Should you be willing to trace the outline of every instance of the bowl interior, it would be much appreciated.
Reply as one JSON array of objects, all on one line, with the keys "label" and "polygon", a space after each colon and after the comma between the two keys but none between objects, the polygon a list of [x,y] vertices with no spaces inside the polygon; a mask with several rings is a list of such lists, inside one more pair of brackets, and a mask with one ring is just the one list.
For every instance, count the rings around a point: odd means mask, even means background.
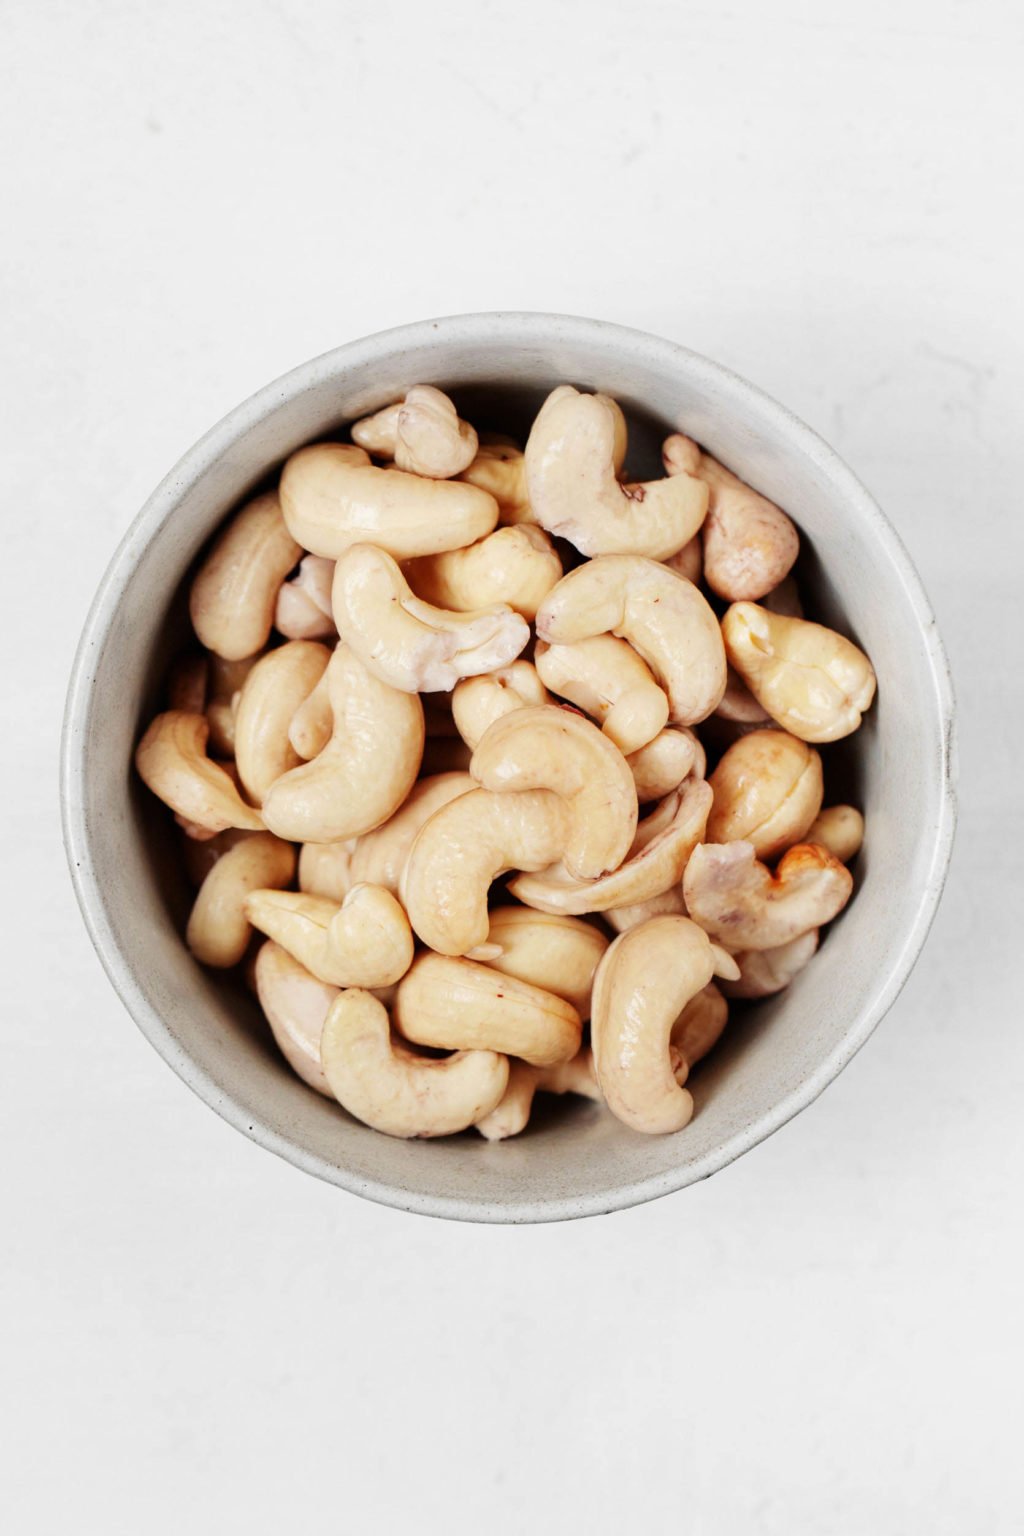
[{"label": "bowl interior", "polygon": [[[90,617],[69,695],[64,788],[68,851],[94,940],[118,990],[144,1031],[185,1080],[238,1127],[297,1164],[357,1192],[410,1209],[481,1219],[546,1219],[613,1209],[702,1178],[762,1138],[818,1093],[858,1048],[898,991],[924,936],[941,881],[951,830],[946,733],[949,703],[934,622],[898,540],[853,476],[824,444],[780,407],[734,376],[678,346],[613,327],[541,316],[480,316],[413,326],[338,349],[266,389],[213,430],[158,489],[119,550]],[[585,1101],[559,1100],[557,1114],[540,1112],[522,1137],[491,1146],[473,1133],[433,1143],[399,1142],[370,1131],[303,1085],[282,1062],[255,1004],[241,986],[195,965],[181,940],[188,900],[170,823],[136,782],[130,766],[134,743],[157,707],[164,667],[187,636],[186,578],[201,547],[229,509],[276,470],[286,454],[392,399],[414,382],[435,382],[451,392],[469,420],[522,435],[547,389],[564,380],[608,392],[621,401],[631,425],[630,473],[657,473],[659,442],[671,430],[685,430],[793,515],[801,530],[800,582],[810,616],[835,625],[868,650],[879,677],[878,701],[857,736],[824,754],[831,796],[854,795],[866,814],[868,839],[856,866],[857,893],[812,964],[782,996],[735,1014],[722,1043],[690,1081],[697,1108],[690,1126],[672,1137],[640,1138]]]}]

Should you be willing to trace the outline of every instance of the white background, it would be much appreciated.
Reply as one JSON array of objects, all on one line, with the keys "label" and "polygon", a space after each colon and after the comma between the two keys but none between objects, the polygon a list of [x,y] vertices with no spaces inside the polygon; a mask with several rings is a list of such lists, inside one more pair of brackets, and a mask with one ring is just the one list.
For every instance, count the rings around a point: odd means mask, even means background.
[{"label": "white background", "polygon": [[[947,1536],[1020,1530],[1023,1011],[1020,1005],[1022,438],[1021,8],[950,0],[706,4],[253,0],[245,4],[6,0],[0,86],[2,259],[3,972],[0,1520],[10,1533],[429,1532],[919,1533]],[[917,559],[949,646],[960,698],[963,814],[948,895],[913,980],[872,1043],[819,1102],[773,1140],[703,1186],[619,1216],[559,1227],[503,1230],[436,1223],[365,1205],[280,1163],[219,1122],[159,1061],[116,1002],[85,940],[59,850],[55,765],[62,691],[87,603],[118,538],[158,478],[207,426],[264,381],[340,341],[421,316],[502,306],[587,313],[651,329],[709,353],[765,387],[826,435],[876,492]]]}]

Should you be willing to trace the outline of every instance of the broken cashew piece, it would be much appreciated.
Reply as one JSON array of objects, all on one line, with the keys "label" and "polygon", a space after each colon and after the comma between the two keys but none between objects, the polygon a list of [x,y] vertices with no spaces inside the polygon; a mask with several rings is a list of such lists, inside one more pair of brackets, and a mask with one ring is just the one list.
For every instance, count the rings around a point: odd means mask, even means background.
[{"label": "broken cashew piece", "polygon": [[502,438],[481,442],[474,460],[458,478],[488,492],[498,504],[500,525],[536,524],[527,493],[524,454],[512,440]]},{"label": "broken cashew piece", "polygon": [[449,772],[422,778],[416,783],[399,809],[382,825],[357,839],[350,858],[349,871],[352,882],[363,882],[382,887],[397,896],[403,871],[412,845],[420,829],[435,812],[460,796],[476,788],[474,779],[466,772]]},{"label": "broken cashew piece", "polygon": [[300,561],[297,575],[279,588],[274,615],[274,628],[288,639],[317,640],[332,639],[337,636],[331,607],[331,587],[333,578],[334,562],[319,556],[307,554]]},{"label": "broken cashew piece", "polygon": [[733,603],[721,622],[728,659],[755,697],[779,725],[807,742],[835,741],[856,730],[874,697],[877,682],[869,659],[856,645],[835,631],[809,621],[777,615],[751,602]]},{"label": "broken cashew piece", "polygon": [[229,774],[205,755],[209,729],[205,715],[177,711],[168,711],[156,716],[136,748],[135,762],[138,773],[147,787],[185,822],[211,836],[228,828],[263,831],[264,823],[259,811],[244,803]]},{"label": "broken cashew piece", "polygon": [[559,706],[543,705],[516,710],[490,725],[474,751],[469,771],[484,789],[496,792],[552,790],[566,802],[566,842],[561,858],[570,874],[576,879],[591,879],[617,868],[628,853],[637,829],[637,800],[632,774],[620,750],[593,725],[580,715]]},{"label": "broken cashew piece", "polygon": [[265,646],[270,633],[278,592],[286,576],[303,552],[285,524],[277,492],[270,492],[255,499],[237,512],[215,541],[192,583],[189,607],[193,627],[204,648],[230,660],[246,658]]},{"label": "broken cashew piece", "polygon": [[639,803],[644,803],[662,799],[673,791],[691,774],[696,778],[703,778],[706,770],[706,757],[702,744],[693,732],[686,728],[667,727],[647,744],[626,757],[633,774]]},{"label": "broken cashew piece", "polygon": [[472,611],[503,603],[531,622],[545,596],[562,576],[562,563],[547,534],[540,528],[523,525],[499,528],[468,547],[417,558],[407,563],[404,572],[416,596],[437,607],[463,612]]},{"label": "broken cashew piece", "polygon": [[804,840],[820,809],[823,795],[823,778],[820,754],[798,738],[780,730],[759,730],[744,735],[725,752],[709,779],[715,800],[707,823],[707,841],[720,844],[743,839],[752,845],[759,859],[772,859],[789,847]]},{"label": "broken cashew piece", "polygon": [[582,1025],[578,1012],[561,997],[469,959],[422,952],[398,985],[393,1010],[394,1023],[404,1037],[419,1044],[451,1050],[468,1049],[494,1050],[544,1067],[573,1057],[580,1048]]},{"label": "broken cashew piece", "polygon": [[255,889],[245,899],[245,914],[251,924],[288,951],[318,980],[337,986],[374,988],[390,986],[406,973],[413,959],[413,942],[408,920],[396,897],[380,887],[356,883],[345,896],[340,907],[329,899],[307,893],[270,889]]},{"label": "broken cashew piece", "polygon": [[507,1086],[509,1066],[506,1056],[490,1051],[467,1051],[442,1059],[420,1058],[391,1040],[387,1008],[368,991],[353,989],[339,993],[328,1011],[321,1038],[321,1061],[324,1075],[334,1096],[351,1115],[373,1128],[396,1137],[434,1137],[457,1133],[478,1121],[498,1104]]},{"label": "broken cashew piece", "polygon": [[717,1044],[728,1020],[728,1003],[717,985],[711,982],[689,1001],[672,1027],[669,1050],[671,1068],[677,1084],[681,1087],[685,1084],[693,1067]]},{"label": "broken cashew piece", "polygon": [[286,950],[269,940],[259,948],[254,967],[254,980],[258,999],[281,1053],[303,1082],[328,1098],[334,1097],[321,1066],[320,1051],[323,1028],[330,1007],[340,990],[316,979]]},{"label": "broken cashew piece", "polygon": [[773,949],[738,951],[733,955],[740,972],[738,979],[724,981],[722,987],[727,996],[739,999],[759,999],[782,991],[812,959],[818,948],[819,932],[816,927],[790,941]]},{"label": "broken cashew piece", "polygon": [[832,920],[849,900],[853,884],[849,871],[823,848],[801,843],[786,852],[774,874],[758,860],[750,842],[738,841],[725,844],[703,844],[694,849],[683,878],[683,892],[689,914],[712,936],[733,951],[774,949]]},{"label": "broken cashew piece", "polygon": [[451,690],[460,678],[491,671],[512,661],[530,640],[530,628],[524,619],[504,603],[463,613],[435,607],[415,596],[395,560],[383,550],[367,544],[352,547],[337,561],[333,590],[334,615],[339,634],[375,676],[394,687],[410,693]]},{"label": "broken cashew piece", "polygon": [[490,968],[564,998],[584,1020],[589,1019],[594,972],[610,941],[596,926],[573,917],[543,913],[527,908],[509,906],[492,909],[487,941],[478,952],[472,950],[467,958],[485,961]]},{"label": "broken cashew piece", "polygon": [[627,642],[606,633],[569,644],[547,645],[543,640],[536,642],[535,663],[539,677],[550,691],[566,699],[596,719],[609,739],[625,754],[634,753],[652,741],[667,724],[669,700],[642,659]]},{"label": "broken cashew piece", "polygon": [[186,931],[186,943],[194,957],[203,964],[218,968],[231,968],[244,958],[252,929],[243,907],[249,893],[259,887],[283,887],[289,885],[295,873],[295,852],[292,846],[265,831],[244,836],[218,858],[204,879],[192,908]]},{"label": "broken cashew piece", "polygon": [[350,839],[333,843],[304,843],[301,848],[298,863],[298,883],[300,891],[329,898],[337,904],[342,902],[355,882],[351,868],[352,856],[357,839]]},{"label": "broken cashew piece", "polygon": [[847,864],[856,856],[862,846],[864,834],[864,818],[861,812],[852,806],[841,804],[821,810],[806,833],[806,841],[823,847],[842,863]]},{"label": "broken cashew piece", "polygon": [[234,723],[235,760],[243,786],[254,803],[260,804],[275,781],[302,761],[289,740],[289,728],[296,711],[318,684],[330,660],[331,650],[315,641],[294,640],[267,652],[248,673],[238,698]]},{"label": "broken cashew piece", "polygon": [[541,1069],[522,1061],[513,1061],[510,1065],[509,1081],[504,1096],[494,1110],[477,1122],[476,1128],[487,1140],[498,1141],[520,1134],[528,1123],[536,1093],[541,1091],[559,1095],[570,1093],[600,1102],[602,1096],[596,1080],[591,1049],[585,1046],[573,1059]]},{"label": "broken cashew piece", "polygon": [[474,749],[490,725],[497,719],[518,709],[552,702],[533,663],[518,658],[506,667],[496,669],[485,675],[464,679],[457,683],[452,695],[452,711],[456,727],[465,744]]},{"label": "broken cashew piece", "polygon": [[354,442],[374,455],[393,459],[398,469],[422,476],[443,480],[462,472],[471,464],[477,452],[478,440],[474,428],[459,418],[454,404],[445,393],[431,385],[413,385],[403,399],[352,425],[351,434]]}]

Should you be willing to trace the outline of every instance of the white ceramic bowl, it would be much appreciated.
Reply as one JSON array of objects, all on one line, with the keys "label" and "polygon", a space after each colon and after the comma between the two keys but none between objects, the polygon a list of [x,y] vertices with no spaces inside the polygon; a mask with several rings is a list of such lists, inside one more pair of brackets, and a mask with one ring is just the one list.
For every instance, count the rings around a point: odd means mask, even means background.
[{"label": "white ceramic bowl", "polygon": [[[62,800],[66,846],[80,904],[96,949],[120,997],[146,1036],[185,1082],[235,1127],[298,1166],[353,1192],[408,1210],[448,1217],[509,1222],[552,1220],[610,1211],[674,1191],[714,1172],[761,1141],[814,1099],[860,1048],[896,997],[915,962],[939,899],[954,834],[953,709],[948,670],[931,608],[899,538],[865,490],[830,448],[787,410],[726,369],[667,340],[587,319],[498,312],[422,322],[351,343],[301,366],[239,406],[187,453],[144,506],[113,558],[87,620],[69,688],[62,753]],[[801,581],[814,617],[836,623],[868,651],[878,672],[879,696],[861,731],[830,755],[866,812],[867,842],[856,866],[857,892],[813,963],[785,993],[743,1016],[692,1080],[697,1112],[687,1129],[665,1138],[636,1136],[588,1101],[562,1100],[517,1140],[490,1145],[474,1134],[433,1142],[399,1142],[367,1129],[303,1085],[282,1062],[250,996],[192,961],[181,939],[188,898],[164,821],[132,773],[132,748],[156,706],[161,670],[186,633],[182,584],[199,550],[225,514],[296,449],[426,381],[451,389],[474,422],[522,430],[549,387],[564,380],[612,394],[631,418],[631,466],[656,474],[656,447],[665,433],[682,428],[792,514],[802,531]]]}]

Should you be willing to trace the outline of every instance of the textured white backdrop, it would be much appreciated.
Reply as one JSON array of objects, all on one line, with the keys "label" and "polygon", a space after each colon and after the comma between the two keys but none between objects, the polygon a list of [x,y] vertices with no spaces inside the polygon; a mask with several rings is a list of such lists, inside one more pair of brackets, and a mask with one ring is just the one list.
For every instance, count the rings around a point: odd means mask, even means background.
[{"label": "textured white backdrop", "polygon": [[[928,0],[708,5],[256,0],[240,3],[6,0],[0,76],[2,251],[3,784],[2,1359],[0,1519],[17,1536],[300,1530],[450,1533],[548,1531],[984,1536],[1020,1529],[1021,1119],[1024,1065],[1016,965],[1021,913],[1019,594],[1022,575],[1021,12],[1017,4]],[[434,1223],[375,1208],[312,1181],[248,1143],[192,1098],[142,1040],[110,992],[78,921],[58,844],[55,757],[65,677],[89,598],[117,539],[157,479],[209,424],[264,381],[337,342],[418,316],[496,307],[571,310],[652,329],[719,358],[785,401],[831,440],[873,489],[903,533],[936,605],[956,674],[961,708],[962,818],[950,891],[913,981],[869,1047],[822,1100],[773,1140],[704,1186],[624,1215],[556,1228],[500,1230]]]}]

